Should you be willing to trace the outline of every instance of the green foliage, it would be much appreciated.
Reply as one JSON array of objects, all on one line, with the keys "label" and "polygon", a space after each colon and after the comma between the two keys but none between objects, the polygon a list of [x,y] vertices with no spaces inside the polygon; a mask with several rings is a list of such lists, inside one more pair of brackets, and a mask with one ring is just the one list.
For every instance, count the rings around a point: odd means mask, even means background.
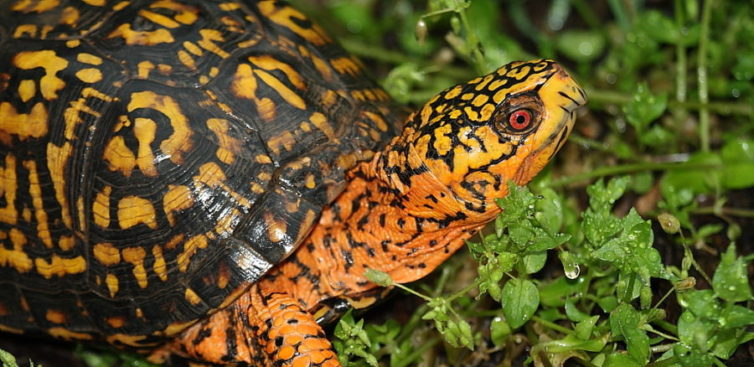
[{"label": "green foliage", "polygon": [[[17,361],[15,357],[10,353],[0,348],[0,365],[3,367],[18,367]],[[29,359],[28,364],[29,367],[40,367],[43,365],[36,364]]]}]

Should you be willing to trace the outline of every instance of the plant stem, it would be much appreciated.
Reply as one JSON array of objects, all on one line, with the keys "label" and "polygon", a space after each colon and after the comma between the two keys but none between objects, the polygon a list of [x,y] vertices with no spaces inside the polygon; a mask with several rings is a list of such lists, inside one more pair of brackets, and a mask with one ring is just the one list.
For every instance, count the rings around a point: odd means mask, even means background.
[{"label": "plant stem", "polygon": [[440,342],[440,338],[436,336],[422,343],[422,345],[404,359],[399,361],[395,365],[395,367],[403,367],[408,365],[415,361],[418,358],[425,352],[431,348],[433,348],[436,344]]},{"label": "plant stem", "polygon": [[536,316],[532,316],[532,320],[545,326],[551,329],[558,331],[567,335],[572,334],[573,330],[567,328],[559,325],[550,321],[543,319],[540,317]]},{"label": "plant stem", "polygon": [[[754,116],[754,106],[746,103],[731,102],[715,101],[703,103],[699,102],[691,101],[680,102],[672,99],[668,104],[670,108],[678,108],[694,110],[708,109],[709,111],[725,115],[743,115]],[[589,97],[591,103],[616,104],[625,104],[629,103],[632,97],[628,94],[609,90],[593,89],[587,88],[586,93]]]},{"label": "plant stem", "polygon": [[600,167],[590,171],[559,179],[552,182],[549,186],[554,187],[566,186],[573,183],[590,180],[590,179],[613,175],[650,171],[671,170],[710,169],[718,169],[722,166],[716,164],[702,163],[677,163],[673,162],[667,163],[640,163]]},{"label": "plant stem", "polygon": [[[681,103],[686,102],[686,84],[687,62],[685,46],[684,47],[682,37],[679,37],[676,43],[676,100]],[[684,27],[685,20],[685,15],[682,0],[675,0],[674,6],[675,10],[676,26],[679,31]]]},{"label": "plant stem", "polygon": [[[707,65],[707,47],[709,40],[710,17],[712,0],[704,1],[701,24],[700,37],[698,50],[697,71],[699,94],[699,100],[702,105],[706,105],[709,102]],[[702,151],[706,152],[710,150],[710,112],[706,106],[699,110],[699,125],[700,142]]]},{"label": "plant stem", "polygon": [[484,74],[487,70],[486,61],[482,53],[480,40],[478,39],[474,30],[470,25],[464,8],[459,7],[456,11],[461,21],[466,34],[467,41],[470,46],[470,50],[473,58],[475,69],[479,74]]},{"label": "plant stem", "polygon": [[754,218],[754,210],[749,209],[725,207],[721,208],[716,208],[711,206],[709,207],[703,207],[692,210],[691,209],[691,213],[698,214],[718,214],[734,216],[741,217]]}]

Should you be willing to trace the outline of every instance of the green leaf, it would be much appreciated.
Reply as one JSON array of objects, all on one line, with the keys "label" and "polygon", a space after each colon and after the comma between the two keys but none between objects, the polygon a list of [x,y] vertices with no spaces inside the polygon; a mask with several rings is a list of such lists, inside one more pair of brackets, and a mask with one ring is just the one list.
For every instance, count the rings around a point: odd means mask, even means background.
[{"label": "green leaf", "polygon": [[656,10],[648,10],[642,14],[638,20],[636,27],[637,28],[642,30],[653,39],[660,42],[676,44],[681,38],[681,33],[673,20]]},{"label": "green leaf", "polygon": [[592,31],[570,30],[558,32],[556,43],[556,49],[567,57],[578,62],[588,62],[593,60],[598,57],[603,53],[606,42],[605,37],[602,33]]},{"label": "green leaf", "polygon": [[604,367],[641,367],[645,365],[644,363],[640,363],[634,360],[631,356],[618,352],[611,352],[607,357],[605,361]]},{"label": "green leaf", "polygon": [[14,356],[10,353],[2,349],[0,349],[0,364],[1,362],[3,367],[17,367],[17,364],[15,356]]},{"label": "green leaf", "polygon": [[629,103],[623,106],[623,111],[629,123],[641,134],[651,122],[662,116],[667,107],[668,94],[664,93],[659,95],[653,95],[645,83],[639,83],[635,91],[633,97]]},{"label": "green leaf", "polygon": [[721,186],[722,175],[720,170],[713,168],[722,166],[722,159],[718,154],[711,152],[703,152],[699,151],[691,155],[687,163],[708,164],[709,168],[671,170],[666,173],[661,182],[661,190],[664,196],[669,190],[668,186],[674,187],[676,192],[683,190],[691,190],[694,194],[709,193]]},{"label": "green leaf", "polygon": [[607,336],[597,339],[580,339],[573,335],[568,335],[561,339],[540,343],[548,353],[565,353],[572,352],[575,350],[583,350],[591,352],[599,352],[604,348],[608,340]]},{"label": "green leaf", "polygon": [[382,287],[388,287],[394,284],[392,279],[389,274],[372,268],[367,268],[364,273],[364,276],[370,281]]},{"label": "green leaf", "polygon": [[517,329],[527,322],[532,317],[539,306],[539,293],[535,284],[529,280],[523,279],[511,279],[504,285],[502,294],[503,312],[508,322],[513,329]]},{"label": "green leaf", "polygon": [[752,294],[745,262],[742,257],[737,257],[735,245],[731,243],[726,252],[722,254],[720,262],[713,276],[713,288],[717,296],[730,302],[742,302],[752,299]]},{"label": "green leaf", "polygon": [[677,358],[678,364],[683,367],[709,367],[713,365],[715,358],[711,355],[693,348],[691,348],[681,343],[677,343],[673,348],[673,353]]},{"label": "green leaf", "polygon": [[739,328],[754,325],[754,310],[741,306],[728,304],[720,316],[721,323],[727,328]]},{"label": "green leaf", "polygon": [[506,338],[512,334],[512,330],[510,326],[503,318],[499,317],[494,317],[490,325],[490,331],[491,339],[496,346],[500,346],[504,345]]},{"label": "green leaf", "polygon": [[701,318],[689,311],[686,311],[681,314],[677,323],[678,333],[679,339],[684,343],[704,352],[708,351],[714,345],[714,335],[717,330],[715,323]]},{"label": "green leaf", "polygon": [[721,157],[724,163],[722,174],[722,182],[726,188],[735,189],[740,189],[754,186],[754,141],[747,139],[739,138],[730,141],[724,145],[721,151]]},{"label": "green leaf", "polygon": [[545,229],[550,235],[556,235],[561,228],[563,223],[563,209],[561,197],[551,188],[545,188],[540,191],[541,199],[536,201],[535,207],[536,209],[535,218],[541,227]]},{"label": "green leaf", "polygon": [[554,280],[547,283],[541,287],[540,294],[542,305],[549,307],[560,307],[564,305],[567,298],[572,295],[586,291],[588,284],[585,278],[581,277],[574,279],[568,279],[561,276]]},{"label": "green leaf", "polygon": [[590,315],[579,310],[574,304],[572,299],[568,299],[565,304],[565,312],[569,320],[573,321],[578,322],[588,319]]},{"label": "green leaf", "polygon": [[575,336],[579,339],[584,340],[589,340],[591,337],[593,331],[596,324],[600,317],[595,315],[587,318],[578,323],[577,324],[574,329]]},{"label": "green leaf", "polygon": [[378,362],[376,358],[370,350],[371,342],[367,333],[363,326],[364,320],[354,321],[350,309],[340,320],[335,328],[334,334],[336,338],[332,343],[338,354],[339,361],[344,365],[354,365],[350,361],[356,360],[369,366],[378,367]]},{"label": "green leaf", "polygon": [[629,304],[622,304],[611,312],[609,320],[611,329],[614,335],[618,336],[622,335],[625,340],[629,354],[634,361],[643,365],[649,359],[649,339],[645,332],[641,329],[642,315]]},{"label": "green leaf", "polygon": [[532,274],[537,272],[543,268],[546,262],[547,258],[547,251],[542,251],[540,252],[532,253],[527,255],[522,258],[522,261],[525,273]]},{"label": "green leaf", "polygon": [[617,297],[613,296],[605,296],[607,297],[603,297],[598,300],[598,304],[603,311],[606,312],[610,312],[617,308],[619,303]]}]

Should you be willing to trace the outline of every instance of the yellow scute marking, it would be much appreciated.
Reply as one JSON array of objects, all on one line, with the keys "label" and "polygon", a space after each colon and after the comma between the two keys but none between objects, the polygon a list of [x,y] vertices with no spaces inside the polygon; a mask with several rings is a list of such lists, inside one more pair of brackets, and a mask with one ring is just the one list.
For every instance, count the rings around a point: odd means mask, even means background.
[{"label": "yellow scute marking", "polygon": [[108,273],[105,278],[105,282],[111,297],[115,297],[119,289],[119,281],[117,277],[113,274]]},{"label": "yellow scute marking", "polygon": [[247,64],[238,64],[231,87],[232,92],[239,97],[249,99],[257,99],[255,94],[257,87],[256,79],[253,75],[251,66]]},{"label": "yellow scute marking", "polygon": [[124,326],[126,322],[125,318],[121,316],[114,316],[106,318],[106,321],[110,327],[115,328],[119,328]]},{"label": "yellow scute marking", "polygon": [[252,100],[255,103],[258,113],[263,120],[268,121],[273,121],[276,115],[276,110],[274,102],[270,99],[266,97],[257,99],[256,92],[258,85],[256,77],[255,77],[251,66],[247,64],[239,64],[230,87],[232,92],[238,97]]},{"label": "yellow scute marking", "polygon": [[311,116],[309,120],[314,125],[320,130],[324,133],[327,138],[331,140],[336,140],[337,138],[335,134],[334,130],[323,113],[318,112],[314,112]]},{"label": "yellow scute marking", "polygon": [[184,41],[183,44],[182,44],[187,51],[197,56],[202,56],[203,52],[195,43],[188,41]]},{"label": "yellow scute marking", "polygon": [[148,282],[146,270],[144,266],[144,259],[146,255],[146,251],[141,247],[130,247],[122,250],[121,253],[123,260],[130,263],[134,266],[132,272],[136,280],[138,285],[142,288],[146,288]]},{"label": "yellow scute marking", "polygon": [[128,111],[131,112],[140,108],[150,108],[161,112],[169,118],[173,133],[166,139],[161,142],[160,148],[163,153],[170,156],[171,161],[176,164],[183,164],[183,154],[192,148],[192,131],[188,123],[188,118],[183,113],[179,105],[172,97],[159,95],[151,91],[135,92],[131,96],[131,100],[127,107]]},{"label": "yellow scute marking", "polygon": [[303,99],[296,93],[274,76],[266,71],[255,69],[253,73],[257,76],[274,90],[288,103],[299,109],[306,109],[306,105]]},{"label": "yellow scute marking", "polygon": [[122,24],[107,36],[108,39],[120,37],[124,39],[125,43],[130,46],[134,45],[145,46],[152,46],[164,43],[172,43],[174,40],[169,30],[165,29],[157,29],[153,31],[133,31],[130,24]]},{"label": "yellow scute marking", "polygon": [[86,53],[80,53],[78,54],[77,55],[77,61],[88,64],[95,65],[101,65],[103,61],[102,58],[99,57],[92,54]]},{"label": "yellow scute marking", "polygon": [[287,226],[285,222],[279,220],[269,213],[265,213],[264,216],[265,223],[267,227],[267,233],[268,237],[271,242],[279,242],[283,240],[287,237]]},{"label": "yellow scute marking", "polygon": [[53,323],[60,324],[65,323],[67,319],[66,314],[58,310],[52,309],[48,309],[45,316],[46,320]]},{"label": "yellow scute marking", "polygon": [[147,19],[161,26],[168,28],[176,28],[180,26],[180,24],[172,19],[160,14],[144,9],[139,9],[138,15]]},{"label": "yellow scute marking", "polygon": [[303,14],[289,6],[279,7],[275,2],[260,2],[258,5],[259,10],[272,21],[281,25],[291,31],[302,37],[316,46],[321,46],[331,41],[326,35],[322,29],[315,25],[310,28],[302,28],[296,20],[308,19]]},{"label": "yellow scute marking", "polygon": [[92,336],[90,334],[75,332],[69,330],[62,327],[54,327],[46,330],[47,333],[53,337],[66,340],[92,340]]},{"label": "yellow scute marking", "polygon": [[28,102],[36,93],[36,83],[34,80],[30,80],[23,80],[19,83],[18,92],[19,96],[23,102]]},{"label": "yellow scute marking", "polygon": [[192,289],[188,288],[186,288],[185,294],[185,298],[190,304],[195,305],[199,304],[202,300],[201,299]]},{"label": "yellow scute marking", "polygon": [[60,4],[60,0],[20,0],[15,2],[11,8],[11,10],[25,13],[29,13],[33,12],[40,13],[48,11],[55,8]]},{"label": "yellow scute marking", "polygon": [[197,249],[201,249],[206,248],[208,244],[206,236],[202,235],[198,235],[188,239],[183,246],[183,251],[177,256],[176,261],[181,272],[186,272],[188,268],[191,257],[196,253]]},{"label": "yellow scute marking", "polygon": [[132,171],[136,165],[136,158],[133,152],[126,146],[124,138],[121,136],[114,136],[107,144],[104,150],[103,158],[108,164],[110,171],[120,171],[125,177],[130,177]]},{"label": "yellow scute marking", "polygon": [[13,38],[33,37],[32,38],[36,36],[37,28],[37,26],[33,24],[23,24],[18,26],[17,26],[13,34]]},{"label": "yellow scute marking", "polygon": [[100,193],[98,192],[92,205],[93,219],[95,224],[102,228],[107,228],[110,224],[110,195],[112,191],[112,186],[105,186]]},{"label": "yellow scute marking", "polygon": [[172,10],[178,13],[172,18],[179,22],[186,25],[194,23],[198,17],[198,10],[190,5],[186,5],[182,3],[176,1],[170,0],[158,0],[149,5],[149,8],[162,8]]},{"label": "yellow scute marking", "polygon": [[178,52],[177,50],[177,57],[180,62],[188,68],[192,70],[196,70],[196,64],[194,58],[187,52],[183,50],[179,50]]},{"label": "yellow scute marking", "polygon": [[256,65],[267,70],[279,70],[284,73],[290,82],[298,89],[304,90],[306,86],[302,77],[295,69],[286,63],[280,61],[280,60],[268,55],[261,56],[253,56],[249,57],[249,60]]},{"label": "yellow scute marking", "polygon": [[137,67],[138,71],[137,73],[139,78],[145,79],[149,77],[150,72],[155,69],[155,65],[152,62],[148,61],[142,61],[138,63]]},{"label": "yellow scute marking", "polygon": [[330,63],[334,69],[338,72],[342,74],[347,74],[355,76],[360,72],[359,66],[349,57],[343,57],[339,58],[330,60]]},{"label": "yellow scute marking", "polygon": [[45,70],[45,74],[40,80],[40,90],[43,97],[47,100],[52,100],[57,98],[57,92],[65,87],[65,82],[56,76],[58,72],[64,69],[68,66],[68,60],[57,56],[55,51],[47,50],[40,51],[22,51],[15,55],[13,59],[13,64],[17,67],[25,70],[29,70],[41,67]]},{"label": "yellow scute marking", "polygon": [[128,196],[121,199],[118,204],[118,223],[122,229],[127,229],[140,224],[144,224],[153,229],[157,228],[155,208],[150,201],[146,199],[134,196]]},{"label": "yellow scute marking", "polygon": [[147,336],[141,335],[115,334],[107,336],[106,341],[111,344],[115,345],[120,344],[135,347],[144,347],[145,343],[140,342],[147,338]]},{"label": "yellow scute marking", "polygon": [[153,177],[158,175],[158,173],[154,163],[155,157],[152,151],[151,145],[155,138],[157,127],[156,123],[151,118],[135,118],[134,125],[134,133],[138,141],[138,152],[137,154],[136,163],[144,175]]},{"label": "yellow scute marking", "polygon": [[190,190],[187,186],[179,185],[169,185],[168,191],[163,198],[163,208],[170,226],[175,226],[174,212],[190,208],[194,203],[193,197]]},{"label": "yellow scute marking", "polygon": [[452,131],[452,127],[448,124],[439,127],[434,130],[435,141],[433,147],[437,150],[439,154],[443,156],[447,154],[452,148],[453,143],[449,135]]},{"label": "yellow scute marking", "polygon": [[14,328],[1,324],[0,325],[0,331],[5,332],[17,334],[22,334],[25,332],[24,331],[20,329]]},{"label": "yellow scute marking", "polygon": [[241,141],[228,134],[229,128],[228,120],[215,118],[207,119],[207,125],[210,130],[214,132],[218,140],[218,148],[216,152],[217,158],[224,163],[229,164],[233,163],[236,154],[240,151]]},{"label": "yellow scute marking", "polygon": [[240,6],[238,3],[232,2],[225,2],[227,3],[223,3],[219,4],[219,8],[224,11],[230,11],[235,10],[240,8]]},{"label": "yellow scute marking", "polygon": [[[10,240],[13,245],[13,249],[8,249],[3,246],[0,246],[0,266],[9,266],[15,268],[20,273],[25,273],[31,270],[33,267],[32,261],[22,248],[27,244],[27,240],[23,233],[15,228],[12,228],[9,234]],[[0,232],[0,234],[5,235],[5,232]]]},{"label": "yellow scute marking", "polygon": [[167,281],[168,278],[167,267],[165,260],[163,256],[162,247],[158,245],[156,245],[152,248],[152,252],[154,259],[153,269],[154,271],[162,281]]},{"label": "yellow scute marking", "polygon": [[37,221],[37,234],[47,248],[52,248],[53,246],[51,234],[49,228],[47,212],[46,211],[43,204],[42,191],[42,186],[40,182],[35,161],[24,161],[23,166],[29,171],[29,193],[32,199],[32,204],[34,208],[36,221]]},{"label": "yellow scute marking", "polygon": [[222,58],[226,58],[231,56],[214,42],[224,42],[225,40],[222,35],[220,31],[212,29],[201,29],[199,32],[202,37],[202,39],[197,42],[202,48],[215,54]]},{"label": "yellow scute marking", "polygon": [[61,147],[51,143],[47,143],[47,166],[49,170],[55,193],[55,196],[62,209],[61,214],[64,223],[68,228],[72,228],[72,222],[65,189],[66,181],[64,176],[65,166],[72,153],[72,145],[67,142]]},{"label": "yellow scute marking", "polygon": [[77,256],[73,258],[62,258],[57,255],[52,255],[50,262],[48,262],[42,258],[36,258],[34,261],[37,272],[45,278],[48,279],[54,276],[62,277],[68,274],[78,274],[84,272],[86,269],[86,260],[81,256]]},{"label": "yellow scute marking", "polygon": [[486,103],[489,99],[489,98],[487,95],[483,94],[479,94],[474,98],[472,102],[471,102],[473,106],[479,107]]},{"label": "yellow scute marking", "polygon": [[0,207],[0,221],[8,224],[15,225],[18,220],[18,213],[15,204],[18,185],[16,171],[16,159],[11,153],[5,156],[5,167],[0,167],[0,192],[4,197],[6,204],[4,207]]},{"label": "yellow scute marking", "polygon": [[16,135],[22,140],[29,138],[39,138],[48,133],[48,113],[46,108],[43,103],[39,102],[33,105],[29,113],[18,113],[15,107],[10,102],[0,102],[0,130],[12,135]]},{"label": "yellow scute marking", "polygon": [[291,151],[293,148],[296,142],[294,135],[290,131],[286,131],[275,137],[270,138],[267,143],[270,150],[277,155],[279,155],[282,147],[287,151]]},{"label": "yellow scute marking", "polygon": [[444,98],[449,100],[452,99],[456,98],[460,94],[462,90],[462,86],[458,85],[453,88],[445,93]]},{"label": "yellow scute marking", "polygon": [[61,236],[58,242],[58,246],[64,251],[68,251],[73,249],[76,243],[74,237],[72,236]]},{"label": "yellow scute marking", "polygon": [[80,80],[86,83],[96,83],[102,80],[103,76],[101,71],[95,68],[87,68],[79,70],[74,75]]},{"label": "yellow scute marking", "polygon": [[93,254],[96,260],[102,264],[106,266],[111,266],[119,263],[121,259],[119,250],[111,243],[96,243],[93,248]]},{"label": "yellow scute marking", "polygon": [[105,0],[81,0],[84,2],[89,5],[94,6],[101,7],[105,5]]}]

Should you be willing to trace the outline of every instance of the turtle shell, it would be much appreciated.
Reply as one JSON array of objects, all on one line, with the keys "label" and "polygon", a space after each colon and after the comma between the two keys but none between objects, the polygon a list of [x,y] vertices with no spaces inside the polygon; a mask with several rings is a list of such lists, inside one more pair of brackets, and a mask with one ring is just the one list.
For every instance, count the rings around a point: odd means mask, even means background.
[{"label": "turtle shell", "polygon": [[364,74],[362,66],[298,11],[281,2],[172,0],[138,1],[72,0],[0,0],[0,330],[16,332],[38,331],[70,339],[96,339],[105,335],[110,343],[146,347],[174,334],[216,309],[224,307],[274,265],[281,262],[304,239],[326,205],[342,191],[345,171],[368,158],[393,135],[400,116],[394,113],[388,95]]}]

